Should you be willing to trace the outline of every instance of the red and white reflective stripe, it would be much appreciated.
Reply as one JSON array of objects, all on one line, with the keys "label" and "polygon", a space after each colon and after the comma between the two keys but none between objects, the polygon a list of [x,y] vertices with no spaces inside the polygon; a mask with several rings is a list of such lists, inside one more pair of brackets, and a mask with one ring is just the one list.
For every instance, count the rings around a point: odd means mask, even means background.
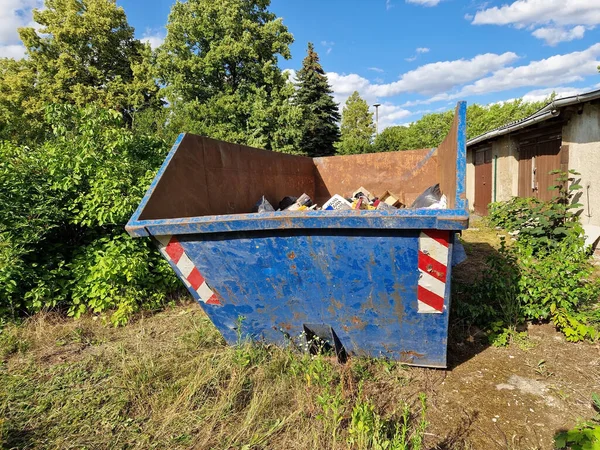
[{"label": "red and white reflective stripe", "polygon": [[418,313],[442,313],[444,309],[444,300],[446,288],[447,269],[449,252],[449,241],[450,233],[446,231],[434,230],[429,230],[421,232],[419,240],[418,268],[420,273],[419,276],[417,298],[418,296]]},{"label": "red and white reflective stripe", "polygon": [[175,236],[156,236],[159,243],[159,250],[167,260],[172,261],[177,267],[183,275],[183,280],[187,287],[195,291],[204,303],[215,305],[220,305],[219,299],[210,288],[198,270],[190,259],[186,254],[182,246]]}]

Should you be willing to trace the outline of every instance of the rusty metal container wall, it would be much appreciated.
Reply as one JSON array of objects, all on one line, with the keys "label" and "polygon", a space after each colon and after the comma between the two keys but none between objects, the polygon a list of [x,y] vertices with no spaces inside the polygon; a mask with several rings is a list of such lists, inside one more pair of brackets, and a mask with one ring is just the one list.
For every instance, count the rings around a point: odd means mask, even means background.
[{"label": "rusty metal container wall", "polygon": [[[232,344],[237,341],[239,318],[243,317],[241,333],[257,340],[283,345],[301,340],[306,336],[317,336],[325,339],[346,355],[381,356],[420,366],[445,367],[448,319],[450,310],[450,283],[453,246],[456,232],[468,226],[468,210],[464,196],[466,165],[466,104],[462,101],[457,107],[452,139],[446,140],[443,157],[436,149],[395,154],[381,154],[313,159],[271,153],[186,135],[179,138],[126,228],[133,237],[152,236],[178,276],[228,342]],[[381,174],[370,172],[376,190],[385,185],[386,177],[393,189],[427,187],[441,180],[440,171],[454,172],[455,182],[446,185],[455,207],[444,210],[347,211],[312,211],[251,214],[246,213],[266,188],[269,196],[298,195],[301,191],[325,198],[333,188],[346,195],[352,184],[369,186],[367,170],[361,171],[366,160]],[[334,176],[343,167],[347,168],[350,177]],[[174,199],[189,187],[184,200]],[[294,177],[286,186],[285,175]],[[217,181],[224,178],[233,187]],[[293,192],[283,192],[279,189],[299,189]],[[269,163],[255,165],[255,160]],[[219,175],[211,178],[210,170]]]},{"label": "rusty metal container wall", "polygon": [[387,191],[393,192],[408,200],[413,200],[427,188],[438,182],[438,158],[435,149],[418,150],[378,153],[317,158],[314,159],[316,171],[316,201],[321,204],[336,193],[349,198],[357,187],[363,186],[376,196],[380,196]]},{"label": "rusty metal container wall", "polygon": [[251,211],[253,206],[263,194],[275,205],[286,195],[300,196],[304,192],[314,198],[314,165],[311,158],[266,151],[236,144],[228,143],[190,134],[181,135],[176,144],[177,149],[169,163],[169,170],[165,170],[141,214],[140,219],[145,220],[246,213]]}]

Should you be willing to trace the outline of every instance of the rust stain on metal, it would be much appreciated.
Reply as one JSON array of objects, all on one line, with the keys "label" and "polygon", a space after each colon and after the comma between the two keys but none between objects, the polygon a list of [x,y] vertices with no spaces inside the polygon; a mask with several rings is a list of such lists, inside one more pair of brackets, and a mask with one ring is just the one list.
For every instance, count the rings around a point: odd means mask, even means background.
[{"label": "rust stain on metal", "polygon": [[432,184],[432,180],[438,180],[438,174],[437,153],[430,149],[355,155],[337,156],[314,159],[315,169],[315,192],[317,204],[327,200],[335,193],[345,196],[350,196],[357,186],[363,186],[371,191],[375,195],[381,195],[387,190],[410,196],[415,193],[419,194]]},{"label": "rust stain on metal", "polygon": [[367,323],[362,320],[358,317],[357,316],[353,316],[351,319],[352,322],[355,326],[352,328],[361,330],[364,329],[366,327]]},{"label": "rust stain on metal", "polygon": [[296,258],[295,252],[293,251],[292,251],[287,255],[290,260],[292,260]]},{"label": "rust stain on metal", "polygon": [[342,307],[343,306],[341,302],[334,300],[336,299],[332,299],[331,298],[330,305],[327,309],[328,312],[333,315],[336,315],[337,313]]},{"label": "rust stain on metal", "polygon": [[[186,133],[169,165],[155,189],[153,194],[140,216],[141,220],[248,213],[263,194],[275,206],[285,195],[299,196],[305,192],[313,199],[315,195],[314,164],[311,158],[268,151],[225,142]],[[284,229],[290,224],[284,224]]]},{"label": "rust stain on metal", "polygon": [[293,316],[292,316],[294,321],[297,322],[302,322],[306,320],[307,316],[303,312],[295,311],[294,310]]},{"label": "rust stain on metal", "polygon": [[293,328],[291,324],[287,323],[281,323],[279,327],[281,328],[279,329],[285,329],[283,330],[289,331]]},{"label": "rust stain on metal", "polygon": [[425,355],[421,353],[419,353],[411,350],[409,351],[402,351],[400,352],[402,356],[403,359],[406,360],[417,358],[423,358]]},{"label": "rust stain on metal", "polygon": [[432,265],[430,264],[429,263],[426,267],[427,272],[434,275],[438,278],[442,278],[444,275],[442,272],[434,270]]}]

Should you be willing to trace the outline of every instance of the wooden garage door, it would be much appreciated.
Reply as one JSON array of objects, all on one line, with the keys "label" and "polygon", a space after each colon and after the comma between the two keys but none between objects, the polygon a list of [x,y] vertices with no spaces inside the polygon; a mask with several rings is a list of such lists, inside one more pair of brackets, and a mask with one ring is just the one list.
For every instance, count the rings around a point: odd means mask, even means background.
[{"label": "wooden garage door", "polygon": [[475,194],[474,205],[473,205],[475,213],[481,215],[487,215],[488,211],[488,206],[492,199],[492,166],[491,162],[492,158],[492,153],[491,148],[476,150],[475,153]]},{"label": "wooden garage door", "polygon": [[544,201],[550,200],[557,193],[553,190],[548,189],[555,184],[555,180],[557,176],[549,173],[554,170],[565,170],[568,165],[568,152],[561,147],[561,133],[556,133],[532,138],[522,139],[519,144],[519,197],[534,197]]}]

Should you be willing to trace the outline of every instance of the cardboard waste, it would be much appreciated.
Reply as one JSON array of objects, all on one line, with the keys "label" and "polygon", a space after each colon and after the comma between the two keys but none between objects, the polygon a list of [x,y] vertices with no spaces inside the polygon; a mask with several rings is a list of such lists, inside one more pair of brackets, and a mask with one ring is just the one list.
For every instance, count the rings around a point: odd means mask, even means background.
[{"label": "cardboard waste", "polygon": [[[341,210],[382,210],[391,211],[407,207],[401,200],[402,196],[386,190],[380,197],[376,197],[365,187],[361,186],[354,191],[351,198],[345,198],[341,195],[335,194],[320,207],[305,193],[298,197],[286,196],[279,202],[277,211]],[[408,209],[447,209],[447,197],[441,193],[439,183],[428,188],[420,195],[416,199]],[[264,196],[256,204],[253,211],[259,213],[276,211]]]}]

